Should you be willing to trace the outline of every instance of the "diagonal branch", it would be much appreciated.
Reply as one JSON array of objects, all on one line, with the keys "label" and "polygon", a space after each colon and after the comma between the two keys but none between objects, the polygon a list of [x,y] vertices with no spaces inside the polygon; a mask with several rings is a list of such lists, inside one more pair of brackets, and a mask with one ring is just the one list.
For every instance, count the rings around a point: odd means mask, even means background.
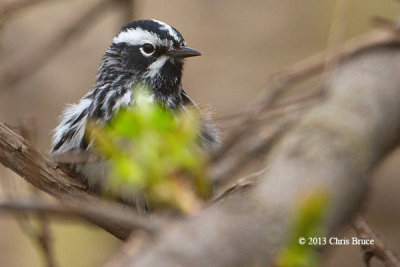
[{"label": "diagonal branch", "polygon": [[292,224],[298,215],[299,206],[306,197],[314,193],[323,192],[329,199],[325,217],[321,224],[328,234],[332,234],[346,223],[360,207],[363,201],[370,181],[369,174],[400,142],[400,76],[400,43],[396,44],[377,46],[361,51],[340,64],[325,85],[329,93],[326,100],[307,112],[277,144],[268,161],[269,168],[261,176],[257,185],[241,194],[234,194],[228,199],[219,202],[194,217],[185,220],[169,231],[162,234],[124,264],[117,266],[154,266],[161,262],[166,266],[228,266],[261,265],[275,262],[284,248],[292,230]]},{"label": "diagonal branch", "polygon": [[356,231],[358,236],[361,238],[371,239],[374,240],[374,244],[371,246],[361,246],[365,254],[364,260],[369,267],[369,262],[372,257],[375,256],[381,260],[385,265],[391,267],[400,266],[400,260],[384,241],[384,240],[377,235],[371,228],[362,216],[358,214],[352,223],[353,227]]},{"label": "diagonal branch", "polygon": [[[362,216],[359,214],[354,217],[351,223],[356,232],[358,237],[365,239],[370,239],[374,240],[374,245],[361,245],[361,247],[364,252],[364,257],[366,265],[369,266],[371,258],[375,256],[383,262],[387,266],[393,267],[400,266],[400,259],[378,234],[371,228]],[[227,197],[235,193],[243,191],[255,186],[259,177],[267,170],[263,170],[246,177],[242,178],[213,200],[215,202],[227,199]]]},{"label": "diagonal branch", "polygon": [[[399,51],[397,46],[382,46],[367,50],[351,58],[339,68],[338,78],[332,80],[329,86],[329,98],[312,110],[285,135],[273,151],[270,168],[262,176],[261,182],[252,190],[252,194],[234,196],[226,201],[219,202],[214,206],[195,217],[187,219],[171,231],[160,236],[159,242],[135,259],[137,265],[147,266],[161,262],[171,266],[192,264],[222,266],[254,263],[258,261],[271,262],[283,244],[288,231],[288,225],[298,202],[298,196],[313,189],[325,188],[331,194],[333,203],[328,222],[327,229],[333,231],[342,224],[358,206],[368,182],[365,174],[370,170],[399,142],[400,120]],[[32,147],[28,142],[5,125],[0,122],[0,162],[18,174],[36,187],[68,203],[78,200],[77,205],[84,203],[99,203],[99,199],[85,192],[85,188],[57,165]],[[136,225],[121,222],[113,218],[105,218],[96,214],[92,216],[85,210],[82,215],[121,239],[125,239],[133,230],[140,229],[152,232],[140,223]],[[293,81],[321,68],[314,69],[317,64],[313,62],[296,70],[296,76],[286,76]],[[385,34],[385,38],[369,39],[390,42],[396,41],[398,36]],[[115,208],[136,218],[136,214],[129,209]],[[219,247],[227,248],[227,252],[220,252]],[[350,56],[349,50],[344,50],[340,52]],[[357,49],[364,48],[359,43]],[[379,83],[381,88],[373,87]],[[343,115],[348,121],[342,120]],[[353,52],[358,50],[353,46]]]},{"label": "diagonal branch", "polygon": [[[121,239],[126,239],[133,230],[142,229],[150,232],[150,218],[142,217],[132,209],[120,204],[102,201],[96,197],[89,194],[85,191],[85,186],[74,179],[57,165],[42,154],[33,148],[29,142],[13,131],[3,123],[0,123],[0,161],[4,166],[9,168],[15,172],[37,188],[46,192],[60,200],[71,209],[67,212],[74,212],[84,217],[117,237]],[[39,211],[41,207],[43,212],[47,209],[51,212],[61,212],[59,208],[52,206],[48,206],[44,209],[43,203],[34,208],[34,203],[14,203],[15,208],[23,209],[24,206]],[[156,218],[151,217],[151,222],[157,222]]]},{"label": "diagonal branch", "polygon": [[[345,59],[364,48],[379,45],[389,44],[400,40],[398,33],[386,27],[383,29],[374,30],[351,40],[347,42],[338,50],[330,53],[324,52],[320,53],[294,64],[287,68],[272,75],[275,78],[271,80],[271,85],[268,89],[269,93],[262,101],[262,105],[253,105],[249,110],[244,113],[246,114],[242,119],[242,124],[251,124],[256,121],[258,116],[269,108],[274,103],[295,83],[322,72],[325,65],[330,65]],[[247,127],[237,127],[229,134],[219,150],[213,155],[213,161],[217,163],[221,160],[235,143],[239,141],[243,136],[247,134]]]}]

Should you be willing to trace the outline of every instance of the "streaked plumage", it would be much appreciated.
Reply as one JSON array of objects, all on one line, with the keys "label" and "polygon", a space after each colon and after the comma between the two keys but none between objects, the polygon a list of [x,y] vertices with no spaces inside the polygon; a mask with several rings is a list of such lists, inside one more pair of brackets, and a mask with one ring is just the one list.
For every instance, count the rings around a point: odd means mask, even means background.
[{"label": "streaked plumage", "polygon": [[[188,48],[181,34],[174,28],[162,22],[154,20],[139,20],[128,24],[122,28],[119,34],[114,38],[112,43],[103,57],[98,73],[96,82],[92,89],[76,104],[66,108],[62,115],[62,120],[54,131],[52,154],[57,155],[72,151],[90,150],[91,144],[84,137],[87,121],[92,120],[100,124],[107,123],[119,108],[134,104],[133,95],[131,91],[132,86],[139,82],[147,84],[152,90],[152,99],[173,110],[183,109],[190,105],[197,107],[183,90],[181,84],[184,57],[200,55],[198,51]],[[108,168],[102,163],[76,164],[76,169],[88,181],[90,186],[94,188],[102,185],[102,180],[106,174]],[[215,125],[206,115],[201,122],[202,128],[200,139],[201,145],[208,150],[213,149],[217,143],[217,131]]]}]

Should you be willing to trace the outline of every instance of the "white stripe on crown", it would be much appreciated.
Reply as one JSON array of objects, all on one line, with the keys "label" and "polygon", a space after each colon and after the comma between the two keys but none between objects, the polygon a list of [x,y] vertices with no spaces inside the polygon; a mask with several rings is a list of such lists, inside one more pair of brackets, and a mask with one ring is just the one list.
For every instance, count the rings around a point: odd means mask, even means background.
[{"label": "white stripe on crown", "polygon": [[[117,44],[120,43],[127,43],[131,45],[142,45],[145,43],[150,43],[154,45],[162,45],[166,46],[171,45],[171,41],[166,39],[162,39],[156,34],[152,32],[145,30],[140,27],[133,29],[129,29],[118,34],[112,41]],[[175,30],[169,25],[163,22],[156,20],[152,20],[160,25],[159,29],[168,32],[168,34],[174,38],[176,42],[180,42],[181,40],[176,30]]]},{"label": "white stripe on crown", "polygon": [[113,42],[117,44],[120,43],[127,43],[131,45],[141,45],[146,43],[150,43],[154,45],[163,45],[167,46],[169,43],[167,39],[160,39],[156,34],[143,29],[139,27],[134,29],[129,29],[120,33],[115,37],[114,36]]},{"label": "white stripe on crown", "polygon": [[163,22],[153,19],[152,21],[156,22],[161,25],[160,29],[163,30],[164,30],[168,31],[169,35],[173,37],[174,38],[176,42],[180,42],[180,39],[177,32],[169,25]]}]

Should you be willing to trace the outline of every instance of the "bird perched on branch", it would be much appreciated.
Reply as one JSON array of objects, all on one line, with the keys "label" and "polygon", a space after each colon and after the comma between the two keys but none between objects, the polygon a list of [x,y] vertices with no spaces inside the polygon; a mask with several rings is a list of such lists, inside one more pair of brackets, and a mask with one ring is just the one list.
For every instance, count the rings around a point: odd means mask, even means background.
[{"label": "bird perched on branch", "polygon": [[[168,109],[175,110],[181,110],[188,106],[198,107],[189,97],[182,88],[181,84],[184,59],[188,57],[201,56],[200,51],[187,47],[183,37],[175,28],[165,23],[155,20],[138,20],[125,25],[116,36],[102,59],[95,85],[77,104],[69,106],[63,113],[61,122],[54,131],[52,154],[57,155],[73,151],[86,151],[91,149],[91,143],[84,137],[88,122],[93,121],[99,124],[105,124],[112,119],[116,111],[123,107],[135,104],[134,94],[131,89],[136,83],[145,83],[151,90],[151,98]],[[91,189],[100,187],[108,169],[100,163],[82,163],[75,165],[77,172],[83,176]],[[201,131],[199,138],[201,146],[207,149],[212,149],[217,143],[217,129],[210,119],[205,117],[200,121]]]}]

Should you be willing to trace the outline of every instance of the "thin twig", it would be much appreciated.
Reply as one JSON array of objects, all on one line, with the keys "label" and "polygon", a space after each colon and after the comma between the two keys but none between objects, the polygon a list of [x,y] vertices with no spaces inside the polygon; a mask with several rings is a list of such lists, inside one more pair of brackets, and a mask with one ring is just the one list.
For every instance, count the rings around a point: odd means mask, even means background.
[{"label": "thin twig", "polygon": [[[265,122],[269,122],[273,119],[278,119],[293,112],[298,112],[302,110],[312,106],[322,99],[323,95],[324,95],[322,90],[318,90],[317,92],[312,92],[308,94],[301,93],[299,97],[298,95],[287,97],[278,103],[271,105],[266,112],[264,112],[258,116],[257,116],[255,124],[261,126],[265,124]],[[223,129],[231,127],[237,127],[238,125],[248,127],[248,122],[245,122],[246,113],[241,112],[232,114],[222,117],[218,118],[217,120]]]},{"label": "thin twig", "polygon": [[[37,215],[38,223],[38,227],[35,227],[30,219],[32,219],[25,213],[21,213],[15,214],[16,221],[20,228],[23,233],[30,239],[38,245],[39,249],[42,253],[47,266],[50,267],[57,267],[52,244],[52,234],[49,226],[49,222],[47,216],[42,212],[38,212],[34,215]],[[6,196],[7,201],[3,201],[6,203],[12,203],[14,198],[16,200],[15,194]],[[0,213],[2,210],[1,203],[0,205]],[[39,194],[39,191],[34,192]],[[32,189],[37,190],[36,187]]]},{"label": "thin twig", "polygon": [[41,251],[48,267],[53,267],[57,266],[55,259],[52,245],[52,241],[51,232],[49,228],[47,217],[43,214],[38,215],[39,225],[39,229],[35,228],[30,221],[28,216],[25,214],[20,214],[22,215],[17,217],[17,221],[21,229],[24,233],[27,236],[33,241],[38,244]]},{"label": "thin twig", "polygon": [[99,0],[92,6],[82,14],[74,21],[51,40],[47,40],[27,56],[22,57],[14,63],[7,66],[3,66],[0,70],[0,86],[4,89],[27,78],[38,70],[72,40],[89,28],[90,23],[100,16],[105,9],[112,3],[112,0]]},{"label": "thin twig", "polygon": [[214,184],[215,190],[218,191],[231,183],[240,173],[240,171],[244,169],[257,159],[260,161],[266,158],[273,147],[297,119],[302,115],[304,111],[310,108],[320,101],[323,97],[322,90],[308,94],[289,98],[281,103],[271,106],[269,111],[264,115],[259,116],[253,125],[239,124],[235,126],[253,130],[248,132],[245,137],[236,143],[234,148],[222,159],[217,162],[213,162],[210,173]]},{"label": "thin twig", "polygon": [[355,230],[359,238],[371,239],[375,241],[373,245],[362,245],[361,247],[365,254],[364,259],[367,266],[370,266],[370,260],[374,255],[383,262],[385,266],[396,267],[400,266],[400,260],[396,254],[393,251],[379,235],[374,232],[365,220],[361,215],[357,215],[355,219],[352,222],[353,227]]},{"label": "thin twig", "polygon": [[274,127],[268,127],[267,134],[263,134],[257,135],[237,149],[236,153],[231,153],[225,157],[216,165],[214,165],[211,171],[214,186],[216,191],[228,184],[235,178],[235,174],[242,170],[256,159],[258,158],[263,159],[282,136],[290,126],[294,120],[295,116],[293,116],[292,119],[288,119],[282,123],[274,125]]},{"label": "thin twig", "polygon": [[19,226],[22,232],[29,238],[38,245],[42,253],[48,267],[53,267],[57,266],[54,255],[52,244],[52,240],[51,233],[49,228],[47,219],[44,214],[38,215],[39,225],[39,229],[36,229],[30,220],[30,218],[25,214],[17,214],[16,218]]},{"label": "thin twig", "polygon": [[352,55],[356,52],[368,47],[379,45],[389,44],[395,42],[399,42],[400,40],[398,33],[393,30],[383,26],[382,28],[371,31],[347,41],[339,50],[327,56],[327,52],[322,52],[314,55],[304,60],[298,62],[279,72],[273,75],[286,75],[289,83],[295,83],[322,72],[324,68],[325,64],[329,64],[333,61],[345,59]]},{"label": "thin twig", "polygon": [[227,188],[221,193],[217,196],[212,199],[212,203],[218,202],[226,198],[230,195],[244,190],[253,186],[254,186],[258,178],[268,170],[268,166],[263,169],[259,171],[254,172],[246,176],[239,179],[233,184]]},{"label": "thin twig", "polygon": [[58,216],[70,218],[87,219],[92,219],[91,222],[95,222],[94,217],[98,220],[107,221],[133,229],[142,229],[148,233],[153,234],[157,232],[161,224],[165,224],[166,220],[160,220],[155,217],[149,218],[136,214],[126,207],[112,203],[103,203],[100,201],[99,203],[85,202],[75,199],[66,199],[60,203],[54,203],[46,202],[40,199],[14,199],[10,200],[0,200],[0,212],[7,212],[20,213],[25,215],[32,214],[44,214],[48,216]]},{"label": "thin twig", "polygon": [[45,215],[43,214],[39,214],[39,221],[41,229],[39,233],[38,238],[40,244],[42,248],[43,253],[46,259],[47,265],[49,267],[53,267],[57,266],[54,253],[53,241],[53,237],[52,232],[50,228],[49,222],[49,218]]},{"label": "thin twig", "polygon": [[[245,124],[251,124],[255,122],[258,115],[262,113],[268,107],[278,99],[288,89],[286,80],[283,76],[281,77],[277,77],[277,79],[271,79],[271,85],[268,96],[265,97],[260,106],[254,106],[249,109],[251,110],[247,112],[246,118],[243,120]],[[218,162],[240,138],[249,133],[249,129],[245,127],[238,127],[227,137],[219,150],[213,155],[212,160],[214,162]]]},{"label": "thin twig", "polygon": [[[400,41],[400,38],[395,31],[382,28],[357,37],[349,41],[338,50],[328,54],[325,52],[321,53],[294,64],[286,69],[273,74],[271,77],[275,77],[269,90],[270,94],[263,100],[261,105],[255,108],[251,108],[247,113],[249,114],[243,119],[244,123],[250,122],[251,123],[256,120],[255,118],[275,101],[293,84],[323,71],[326,64],[330,64],[333,62],[337,62],[346,58],[358,51],[364,48],[380,44],[387,44]],[[240,127],[234,131],[228,136],[223,144],[213,157],[213,161],[217,162],[223,157],[236,141],[246,134],[247,130],[245,127]]]}]

